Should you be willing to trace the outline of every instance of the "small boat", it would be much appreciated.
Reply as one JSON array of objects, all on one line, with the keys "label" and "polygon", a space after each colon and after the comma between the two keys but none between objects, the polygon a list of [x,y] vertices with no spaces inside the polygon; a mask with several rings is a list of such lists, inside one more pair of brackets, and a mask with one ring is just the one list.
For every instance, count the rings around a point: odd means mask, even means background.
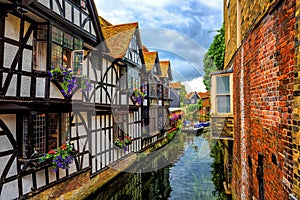
[{"label": "small boat", "polygon": [[201,122],[196,125],[194,126],[198,126],[209,127],[210,126],[210,122]]},{"label": "small boat", "polygon": [[200,127],[185,127],[181,128],[182,132],[189,133],[197,133],[195,134],[202,132],[202,130],[205,128],[202,126],[198,126]]}]

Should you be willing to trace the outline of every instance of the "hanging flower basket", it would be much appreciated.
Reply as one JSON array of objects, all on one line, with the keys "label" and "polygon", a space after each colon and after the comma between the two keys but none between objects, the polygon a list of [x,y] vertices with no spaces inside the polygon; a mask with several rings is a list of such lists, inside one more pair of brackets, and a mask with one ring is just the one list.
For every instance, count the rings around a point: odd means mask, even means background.
[{"label": "hanging flower basket", "polygon": [[60,67],[55,67],[51,69],[48,73],[50,77],[50,80],[54,81],[58,81],[61,82],[61,86],[62,90],[61,91],[64,96],[71,96],[74,91],[79,87],[81,88],[81,92],[88,91],[90,91],[92,89],[92,85],[90,81],[89,77],[85,76],[75,76],[71,68],[69,68],[66,66],[62,66]]},{"label": "hanging flower basket", "polygon": [[134,91],[132,95],[132,99],[134,102],[139,104],[140,105],[141,105],[143,101],[146,96],[146,94],[139,89],[134,89]]},{"label": "hanging flower basket", "polygon": [[51,150],[47,153],[43,155],[44,156],[40,158],[40,163],[51,161],[52,161],[52,167],[54,172],[58,171],[59,168],[64,169],[70,168],[69,167],[69,165],[73,163],[75,152],[73,145],[68,142],[68,141],[62,145],[56,150]]}]

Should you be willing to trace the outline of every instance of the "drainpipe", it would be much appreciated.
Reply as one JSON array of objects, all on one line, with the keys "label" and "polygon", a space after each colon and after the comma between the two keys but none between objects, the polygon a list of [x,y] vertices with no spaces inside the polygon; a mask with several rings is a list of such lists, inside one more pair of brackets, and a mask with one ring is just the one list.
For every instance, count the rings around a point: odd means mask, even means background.
[{"label": "drainpipe", "polygon": [[244,50],[242,45],[241,50],[241,65],[240,92],[240,99],[241,119],[241,145],[240,149],[241,155],[241,168],[242,166],[241,173],[241,199],[246,199],[246,185],[248,185],[247,182],[248,177],[246,169],[247,165],[247,161],[246,160],[247,156],[246,149],[246,143],[245,124],[245,113],[244,108],[245,110],[244,93],[244,58],[243,60],[244,54]]}]

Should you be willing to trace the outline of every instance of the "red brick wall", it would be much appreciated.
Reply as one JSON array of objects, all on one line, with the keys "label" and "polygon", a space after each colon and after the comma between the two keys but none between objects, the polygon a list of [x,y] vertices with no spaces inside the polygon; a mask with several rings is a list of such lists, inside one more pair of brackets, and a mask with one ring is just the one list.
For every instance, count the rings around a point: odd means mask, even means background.
[{"label": "red brick wall", "polygon": [[[292,142],[292,120],[293,82],[294,48],[295,6],[295,1],[286,0],[279,4],[273,12],[267,13],[253,31],[247,35],[242,44],[234,59],[234,119],[235,117],[233,168],[233,196],[237,199],[243,199],[242,196],[250,200],[254,195],[258,200],[259,194],[258,180],[256,176],[256,171],[258,164],[258,153],[264,156],[263,170],[264,168],[264,195],[265,199],[288,199],[288,195],[292,190],[293,167]],[[244,70],[243,75],[243,81],[240,81],[242,68]],[[240,100],[241,95],[244,95],[244,105]],[[244,126],[244,139],[242,136],[242,122]],[[241,93],[241,83],[243,83],[244,94]],[[252,168],[250,168],[249,160],[252,164]],[[244,115],[244,124],[241,116]],[[276,157],[276,165],[274,158]]]}]

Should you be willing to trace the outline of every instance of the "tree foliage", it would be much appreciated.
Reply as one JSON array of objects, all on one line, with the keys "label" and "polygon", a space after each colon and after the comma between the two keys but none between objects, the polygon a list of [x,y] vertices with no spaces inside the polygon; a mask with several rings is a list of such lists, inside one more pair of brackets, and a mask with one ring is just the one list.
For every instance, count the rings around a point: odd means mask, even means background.
[{"label": "tree foliage", "polygon": [[181,85],[180,94],[180,105],[182,108],[185,104],[185,98],[187,94],[187,92],[185,86],[186,85]]},{"label": "tree foliage", "polygon": [[205,73],[203,79],[205,85],[207,90],[210,91],[210,73],[218,70],[222,70],[224,66],[225,45],[224,28],[224,23],[222,27],[218,32],[220,32],[215,36],[213,41],[208,50],[204,56],[204,61],[203,59],[204,65],[204,71]]}]

